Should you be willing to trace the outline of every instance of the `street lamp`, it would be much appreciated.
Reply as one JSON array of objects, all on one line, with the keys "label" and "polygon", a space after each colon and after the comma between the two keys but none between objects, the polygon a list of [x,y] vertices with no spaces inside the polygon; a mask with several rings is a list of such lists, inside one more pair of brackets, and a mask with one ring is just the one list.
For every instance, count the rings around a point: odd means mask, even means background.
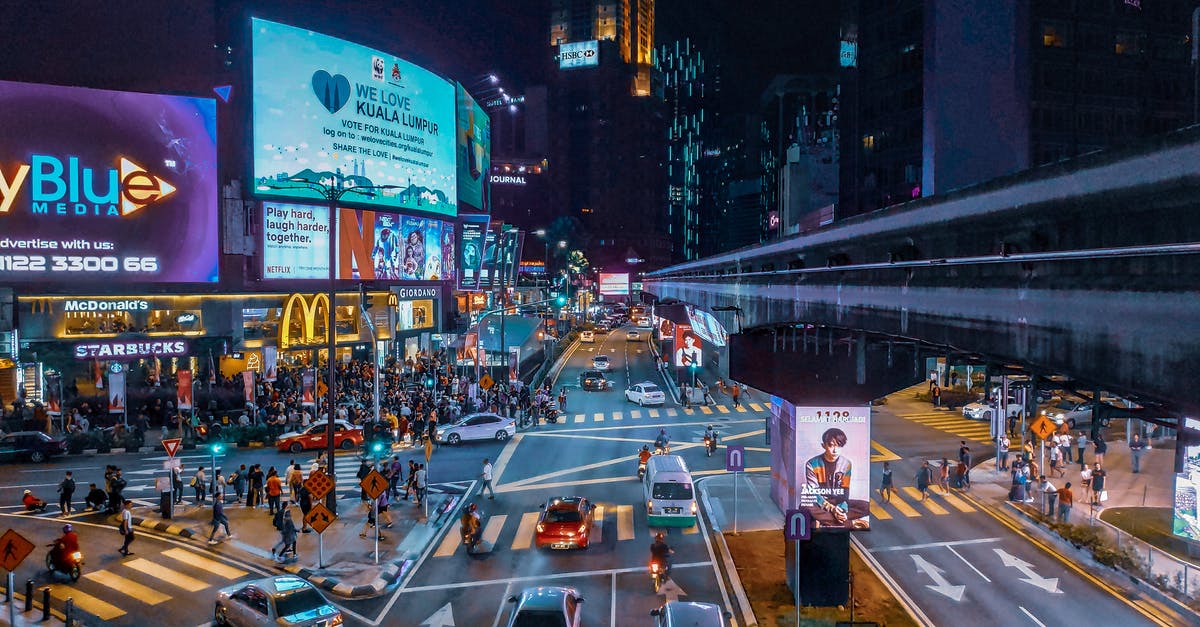
[{"label": "street lamp", "polygon": [[[338,203],[346,194],[354,193],[373,198],[375,190],[398,189],[396,185],[344,185],[345,176],[336,171],[333,175],[333,185],[289,176],[284,181],[296,185],[278,186],[267,183],[259,186],[259,190],[306,188],[317,193],[328,203],[329,265],[328,306],[328,317],[326,330],[328,379],[326,396],[328,403],[327,426],[327,474],[336,485],[335,462],[335,427],[336,371],[335,364],[336,342],[336,264],[337,260],[336,217]],[[330,490],[327,506],[336,514],[336,490]]]}]

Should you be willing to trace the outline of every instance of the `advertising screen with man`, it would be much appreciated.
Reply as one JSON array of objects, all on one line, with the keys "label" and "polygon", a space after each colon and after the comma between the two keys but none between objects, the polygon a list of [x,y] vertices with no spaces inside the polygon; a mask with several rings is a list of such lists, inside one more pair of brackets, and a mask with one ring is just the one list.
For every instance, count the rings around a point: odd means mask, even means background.
[{"label": "advertising screen with man", "polygon": [[675,325],[675,350],[674,365],[679,368],[701,367],[703,363],[703,347],[698,335],[688,325]]},{"label": "advertising screen with man", "polygon": [[870,434],[869,407],[794,407],[795,460],[804,464],[795,469],[794,477],[798,486],[798,506],[808,508],[812,514],[815,528],[865,530],[870,528],[869,506],[870,492]]}]

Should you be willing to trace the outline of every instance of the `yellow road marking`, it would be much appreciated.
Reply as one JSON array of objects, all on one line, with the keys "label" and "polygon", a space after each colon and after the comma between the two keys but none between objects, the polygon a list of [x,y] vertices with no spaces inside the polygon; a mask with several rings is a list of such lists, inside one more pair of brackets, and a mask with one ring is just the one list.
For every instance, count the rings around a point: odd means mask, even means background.
[{"label": "yellow road marking", "polygon": [[922,515],[900,497],[899,493],[895,493],[888,504],[900,511],[900,513],[909,518],[916,517]]},{"label": "yellow road marking", "polygon": [[952,493],[942,495],[943,499],[955,508],[964,513],[968,513],[976,511],[973,507]]},{"label": "yellow road marking", "polygon": [[914,487],[906,486],[901,489],[905,494],[936,515],[945,515],[949,512],[937,504],[933,499],[927,499],[921,502],[921,493]]},{"label": "yellow road marking", "polygon": [[878,452],[878,454],[872,453],[871,462],[878,462],[900,460],[901,456],[898,455],[872,439],[871,444],[871,448]]},{"label": "yellow road marking", "polygon": [[689,416],[695,413],[694,409],[686,408],[682,410],[685,415],[689,415]]},{"label": "yellow road marking", "polygon": [[603,413],[601,412],[596,412],[593,417],[595,421],[600,422],[604,421],[605,417]]},{"label": "yellow road marking", "polygon": [[760,405],[756,403],[749,403],[749,404],[751,408],[752,409],[757,412],[762,411],[764,411],[763,407]]},{"label": "yellow road marking", "polygon": [[702,405],[701,407],[700,405],[700,410],[703,414],[710,415],[713,413],[713,410],[706,405]]},{"label": "yellow road marking", "polygon": [[191,592],[195,592],[207,588],[209,584],[177,572],[167,567],[142,558],[139,558],[122,564],[126,567],[142,572],[162,581]]},{"label": "yellow road marking", "polygon": [[536,524],[540,514],[539,512],[528,512],[523,514],[514,540],[511,546],[513,550],[529,549],[533,542]]},{"label": "yellow road marking", "polygon": [[239,578],[248,574],[247,572],[195,554],[180,548],[173,548],[162,553],[162,555],[230,580]]},{"label": "yellow road marking", "polygon": [[633,517],[633,508],[629,505],[617,505],[617,512],[618,541],[630,540],[634,539]]},{"label": "yellow road marking", "polygon": [[603,537],[603,527],[605,508],[603,505],[596,505],[593,512],[593,526],[590,533],[589,544],[593,543],[598,544],[602,543]]},{"label": "yellow road marking", "polygon": [[683,534],[687,535],[694,534],[698,533],[698,525],[694,525],[690,527],[683,528]]},{"label": "yellow road marking", "polygon": [[[630,413],[630,418],[633,419],[637,419],[641,417],[641,414],[640,410],[631,410]],[[649,411],[653,412],[656,410],[651,410]]]},{"label": "yellow road marking", "polygon": [[510,442],[506,444],[497,458],[493,467],[493,486],[499,485],[501,476],[502,476],[508,464],[520,443],[524,438],[524,434],[519,433],[514,436]]},{"label": "yellow road marking", "polygon": [[743,405],[739,405],[734,409],[738,413],[746,413],[747,411],[746,407]]},{"label": "yellow road marking", "polygon": [[164,594],[150,587],[141,584],[137,582],[117,575],[107,570],[101,570],[84,573],[84,578],[94,581],[105,587],[117,592],[127,595],[149,605],[156,605],[171,599],[170,595]]},{"label": "yellow road marking", "polygon": [[454,554],[462,542],[462,538],[458,531],[451,531],[446,535],[435,553],[435,557],[447,557]]},{"label": "yellow road marking", "polygon": [[678,413],[676,409],[672,408],[668,408],[666,411],[668,417],[673,417],[678,415]]},{"label": "yellow road marking", "polygon": [[659,416],[659,410],[655,409],[648,410],[650,418],[658,418]]},{"label": "yellow road marking", "polygon": [[966,421],[962,418],[944,417],[938,417],[940,418],[918,419],[911,420],[914,422],[928,426],[965,425]]},{"label": "yellow road marking", "polygon": [[73,587],[51,585],[51,596],[56,599],[64,601],[68,597],[73,597],[75,606],[84,612],[95,616],[102,621],[107,621],[125,615],[125,611],[98,598],[85,593]]},{"label": "yellow road marking", "polygon": [[869,504],[871,515],[880,520],[888,520],[892,518],[890,514],[880,506],[879,507],[873,499]]},{"label": "yellow road marking", "polygon": [[729,409],[726,406],[722,405],[716,405],[716,410],[721,413],[729,413]]},{"label": "yellow road marking", "polygon": [[611,413],[613,421],[620,420],[621,420],[623,416],[623,412],[615,411]]},{"label": "yellow road marking", "polygon": [[583,414],[576,414],[574,418],[574,423],[579,424],[585,422],[585,415]]},{"label": "yellow road marking", "polygon": [[482,540],[490,544],[494,545],[500,534],[508,516],[505,515],[490,516],[485,526],[482,536]]}]

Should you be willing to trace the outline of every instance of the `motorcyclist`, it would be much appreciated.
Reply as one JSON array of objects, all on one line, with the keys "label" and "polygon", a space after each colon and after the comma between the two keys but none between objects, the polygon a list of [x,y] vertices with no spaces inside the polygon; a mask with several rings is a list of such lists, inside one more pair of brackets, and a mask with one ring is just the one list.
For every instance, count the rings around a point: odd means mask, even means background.
[{"label": "motorcyclist", "polygon": [[713,425],[708,425],[704,434],[705,442],[710,449],[715,450],[717,443],[717,433]]},{"label": "motorcyclist", "polygon": [[23,493],[22,502],[27,512],[36,510],[40,512],[45,510],[47,506],[45,501],[33,495],[30,489],[25,489]]},{"label": "motorcyclist", "polygon": [[669,574],[670,568],[670,557],[675,552],[665,543],[665,535],[661,532],[657,532],[654,541],[650,546],[651,554],[651,561],[659,563],[663,569],[664,575]]},{"label": "motorcyclist", "polygon": [[73,530],[73,526],[68,523],[62,529],[63,535],[54,542],[51,552],[52,558],[52,562],[57,566],[65,565],[68,557],[79,550],[79,542],[77,534]]},{"label": "motorcyclist", "polygon": [[644,445],[638,454],[638,471],[642,472],[652,455],[649,449],[648,445]]},{"label": "motorcyclist", "polygon": [[461,519],[461,530],[463,541],[468,547],[469,551],[475,549],[479,542],[480,521],[477,504],[471,502],[464,510]]},{"label": "motorcyclist", "polygon": [[655,448],[669,453],[669,445],[670,441],[665,429],[661,429],[654,443]]},{"label": "motorcyclist", "polygon": [[560,411],[565,411],[566,407],[567,391],[566,387],[561,387],[558,397],[558,407]]}]

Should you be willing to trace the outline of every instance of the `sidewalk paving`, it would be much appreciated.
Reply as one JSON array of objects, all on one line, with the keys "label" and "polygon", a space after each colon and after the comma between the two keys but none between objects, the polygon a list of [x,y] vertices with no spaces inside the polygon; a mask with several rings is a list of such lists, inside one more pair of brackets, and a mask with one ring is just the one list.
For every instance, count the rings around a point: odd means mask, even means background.
[{"label": "sidewalk paving", "polygon": [[[449,521],[464,495],[430,493],[428,500],[428,519],[425,515],[426,508],[400,498],[392,502],[389,509],[394,521],[392,528],[380,528],[379,561],[375,562],[373,529],[368,528],[366,538],[360,536],[369,511],[355,495],[338,501],[339,517],[322,533],[298,533],[297,546],[298,560],[285,565],[271,558],[271,549],[279,541],[280,533],[274,527],[266,506],[251,509],[234,502],[227,494],[225,510],[233,536],[226,539],[223,528],[216,533],[217,545],[208,545],[212,515],[211,499],[207,505],[196,505],[193,499],[185,497],[184,504],[176,505],[172,520],[163,520],[156,507],[134,507],[134,523],[140,527],[182,537],[215,552],[300,576],[338,596],[352,598],[377,596],[408,572],[443,524]],[[294,506],[293,513],[297,529],[302,527],[299,508]],[[320,543],[324,542],[324,563],[319,565]]]}]

